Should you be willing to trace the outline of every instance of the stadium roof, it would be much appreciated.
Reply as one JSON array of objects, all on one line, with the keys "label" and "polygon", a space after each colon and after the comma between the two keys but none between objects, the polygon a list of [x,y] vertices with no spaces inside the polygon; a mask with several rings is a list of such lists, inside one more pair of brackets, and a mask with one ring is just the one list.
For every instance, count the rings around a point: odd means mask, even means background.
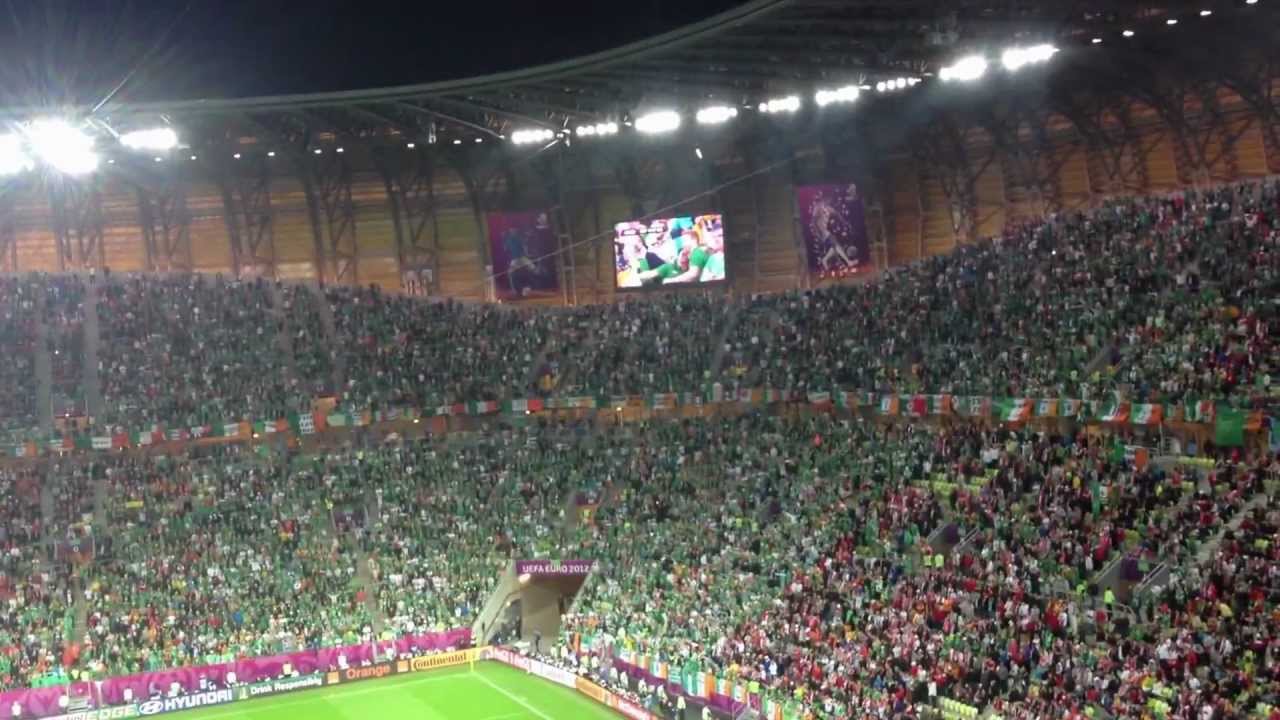
[{"label": "stadium roof", "polygon": [[[734,9],[656,37],[575,59],[490,75],[417,85],[344,92],[106,106],[95,115],[114,127],[162,120],[180,126],[187,137],[256,136],[264,131],[342,136],[433,138],[437,128],[457,135],[498,138],[519,127],[563,128],[571,123],[626,119],[633,111],[662,106],[684,108],[713,101],[729,105],[752,104],[779,94],[809,94],[818,88],[853,84],[867,86],[881,79],[909,76],[929,78],[965,51],[1048,41],[1064,47],[1088,47],[1094,38],[1106,37],[1113,64],[1126,50],[1118,49],[1123,29],[1164,27],[1169,19],[1196,18],[1208,6],[1237,11],[1243,3],[1224,0],[1146,2],[1131,0],[752,0]],[[1088,74],[1096,77],[1097,62],[1089,61]]]}]

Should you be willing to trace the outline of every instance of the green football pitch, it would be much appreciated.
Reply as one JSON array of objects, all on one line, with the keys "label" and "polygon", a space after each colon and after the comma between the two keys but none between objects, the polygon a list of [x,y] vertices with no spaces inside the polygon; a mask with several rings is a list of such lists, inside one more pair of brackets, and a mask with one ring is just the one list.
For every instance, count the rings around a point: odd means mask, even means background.
[{"label": "green football pitch", "polygon": [[462,667],[400,676],[386,679],[299,692],[169,715],[178,720],[420,720],[617,720],[619,716],[577,692],[494,662],[476,663],[475,671]]}]

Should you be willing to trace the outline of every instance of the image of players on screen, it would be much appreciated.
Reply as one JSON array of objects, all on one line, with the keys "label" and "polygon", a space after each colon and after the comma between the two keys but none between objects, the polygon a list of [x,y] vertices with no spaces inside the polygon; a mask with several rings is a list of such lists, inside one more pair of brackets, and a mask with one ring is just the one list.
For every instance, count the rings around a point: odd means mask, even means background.
[{"label": "image of players on screen", "polygon": [[682,284],[699,284],[723,280],[725,276],[724,237],[721,216],[709,214],[695,217],[688,216],[655,220],[649,223],[639,222],[620,223],[616,226],[615,249],[618,288],[638,288]]}]

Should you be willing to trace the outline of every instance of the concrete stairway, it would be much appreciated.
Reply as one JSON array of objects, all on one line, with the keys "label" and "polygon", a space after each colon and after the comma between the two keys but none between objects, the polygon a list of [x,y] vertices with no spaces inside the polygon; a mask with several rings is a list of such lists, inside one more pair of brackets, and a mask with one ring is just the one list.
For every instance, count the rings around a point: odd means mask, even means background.
[{"label": "concrete stairway", "polygon": [[709,368],[711,381],[717,380],[721,374],[726,353],[726,344],[736,328],[741,313],[742,303],[734,302],[729,305],[729,313],[717,338],[711,362]]},{"label": "concrete stairway", "polygon": [[271,304],[271,312],[277,328],[275,341],[278,348],[283,355],[286,366],[286,378],[298,378],[295,355],[293,349],[292,338],[285,320],[284,294],[278,282],[268,282],[267,286]]},{"label": "concrete stairway", "polygon": [[376,636],[380,636],[387,626],[387,621],[379,606],[377,595],[377,583],[373,575],[371,564],[371,555],[360,551],[357,555],[357,571],[356,578],[359,588],[364,591],[366,598],[366,608],[373,619],[373,629]]},{"label": "concrete stairway", "polygon": [[36,295],[36,314],[34,359],[34,369],[36,377],[36,405],[40,431],[43,437],[51,436],[53,428],[52,407],[52,363],[48,348],[48,327],[44,320],[45,316],[46,299],[43,290]]},{"label": "concrete stairway", "polygon": [[[325,342],[329,348],[339,348],[338,334],[334,314],[322,288],[318,285],[309,283],[306,287],[313,293],[318,304],[321,322],[326,334]],[[341,398],[346,387],[347,370],[345,362],[345,356],[340,352],[333,354],[333,389],[336,397]]]},{"label": "concrete stairway", "polygon": [[1267,493],[1259,493],[1252,498],[1212,537],[1199,548],[1193,561],[1196,566],[1203,567],[1212,562],[1227,533],[1239,530],[1247,516],[1256,509],[1264,506],[1268,501]]},{"label": "concrete stairway", "polygon": [[83,306],[84,362],[82,384],[86,401],[88,414],[93,418],[102,414],[103,400],[100,379],[98,371],[99,361],[100,333],[99,329],[100,325],[97,309],[98,290],[102,284],[110,281],[98,275],[94,282],[88,285]]}]

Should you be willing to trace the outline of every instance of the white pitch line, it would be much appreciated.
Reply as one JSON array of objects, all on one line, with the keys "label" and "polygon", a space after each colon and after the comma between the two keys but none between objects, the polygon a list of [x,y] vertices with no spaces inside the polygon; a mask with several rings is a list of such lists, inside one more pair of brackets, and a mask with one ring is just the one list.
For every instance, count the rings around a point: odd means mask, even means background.
[{"label": "white pitch line", "polygon": [[[367,688],[341,691],[323,699],[337,699],[378,692],[386,692],[390,689],[386,686],[372,686]],[[234,709],[229,708],[223,711],[217,711],[201,716],[206,720],[212,720],[215,718],[234,717],[251,709],[243,705],[237,705]],[[430,676],[398,683],[396,687],[403,685],[416,685],[455,679],[464,675],[458,674],[452,674],[448,676]],[[286,702],[272,703],[271,707],[290,707],[312,703],[321,696],[309,691],[306,697]],[[340,686],[327,686],[334,689]]]},{"label": "white pitch line", "polygon": [[479,673],[473,676],[493,689],[522,706],[543,720],[554,720],[521,698],[504,689]]}]

